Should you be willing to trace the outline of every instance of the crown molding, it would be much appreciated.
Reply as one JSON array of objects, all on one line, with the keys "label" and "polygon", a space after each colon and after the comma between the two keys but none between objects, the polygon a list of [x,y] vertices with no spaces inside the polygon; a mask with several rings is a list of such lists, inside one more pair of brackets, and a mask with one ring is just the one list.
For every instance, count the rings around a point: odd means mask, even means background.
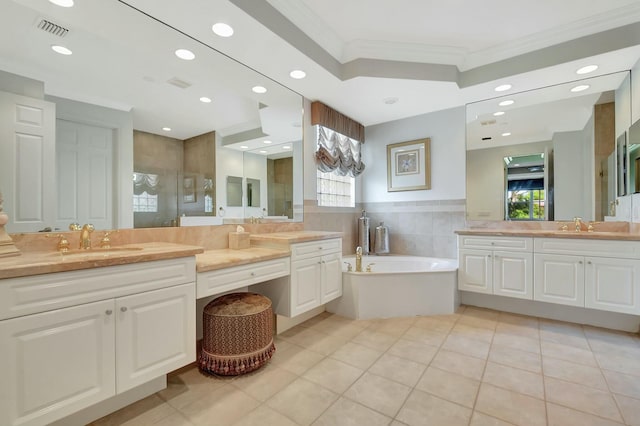
[{"label": "crown molding", "polygon": [[343,50],[342,63],[346,63],[360,59],[374,59],[407,62],[430,63],[459,66],[463,64],[468,53],[466,49],[453,47],[431,45],[416,43],[403,43],[384,41],[362,40],[355,40],[346,44]]}]

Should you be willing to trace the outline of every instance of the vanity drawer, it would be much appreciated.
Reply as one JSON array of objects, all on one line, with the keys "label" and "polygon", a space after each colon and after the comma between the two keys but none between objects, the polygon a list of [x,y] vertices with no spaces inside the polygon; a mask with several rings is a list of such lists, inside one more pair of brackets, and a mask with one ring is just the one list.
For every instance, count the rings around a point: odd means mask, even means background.
[{"label": "vanity drawer", "polygon": [[173,259],[104,267],[15,278],[3,279],[0,288],[0,320],[72,306],[127,295],[188,283],[195,282],[195,256]]},{"label": "vanity drawer", "polygon": [[529,237],[486,237],[482,236],[460,235],[459,237],[459,248],[462,249],[501,250],[524,252],[533,252],[533,238]]},{"label": "vanity drawer", "polygon": [[534,246],[537,253],[561,254],[596,256],[611,258],[640,259],[640,242],[636,241],[596,240],[590,239],[550,238],[535,238]]},{"label": "vanity drawer", "polygon": [[334,252],[342,253],[342,238],[334,238],[336,239],[331,239],[301,243],[291,244],[291,256],[293,260],[299,260],[331,253],[336,253]]},{"label": "vanity drawer", "polygon": [[286,276],[290,274],[290,261],[289,257],[260,262],[201,273],[197,274],[196,298],[201,298],[225,292],[276,278]]}]

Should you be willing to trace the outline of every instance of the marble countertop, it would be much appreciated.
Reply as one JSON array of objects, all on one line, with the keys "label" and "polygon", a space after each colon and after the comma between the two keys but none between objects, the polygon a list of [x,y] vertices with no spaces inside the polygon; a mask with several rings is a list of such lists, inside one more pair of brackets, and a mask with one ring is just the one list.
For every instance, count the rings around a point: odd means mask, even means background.
[{"label": "marble countertop", "polygon": [[289,232],[263,233],[264,234],[251,234],[250,237],[251,242],[266,242],[284,244],[290,244],[320,240],[322,240],[342,237],[342,232],[318,231],[291,231]]},{"label": "marble countertop", "polygon": [[560,230],[540,229],[501,229],[479,228],[471,228],[473,229],[456,230],[455,233],[459,235],[497,236],[543,237],[548,238],[590,239],[603,240],[640,241],[640,234],[627,232],[615,231],[596,231],[591,232],[583,231],[578,232],[569,230],[565,231]]},{"label": "marble countertop", "polygon": [[198,255],[204,251],[202,247],[180,244],[157,242],[117,246],[107,250],[97,248],[90,250],[73,250],[66,254],[55,251],[24,252],[20,255],[0,258],[0,279],[35,275],[119,265],[157,260],[161,260]]},{"label": "marble countertop", "polygon": [[283,249],[260,247],[251,247],[246,249],[227,249],[207,250],[200,254],[196,255],[196,268],[197,272],[204,272],[242,265],[263,261],[286,257],[290,256],[290,251]]}]

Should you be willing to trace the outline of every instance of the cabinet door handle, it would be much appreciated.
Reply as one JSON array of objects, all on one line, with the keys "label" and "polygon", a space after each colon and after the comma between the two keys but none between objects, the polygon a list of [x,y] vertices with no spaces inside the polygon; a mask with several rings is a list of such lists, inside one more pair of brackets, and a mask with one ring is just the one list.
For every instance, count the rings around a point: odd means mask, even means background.
[{"label": "cabinet door handle", "polygon": [[109,309],[105,311],[105,314],[108,316],[112,314],[114,312],[110,309]]},{"label": "cabinet door handle", "polygon": [[488,259],[489,258],[493,257],[491,255],[487,255]]},{"label": "cabinet door handle", "polygon": [[255,276],[255,272],[251,272],[250,274],[252,277]]},{"label": "cabinet door handle", "polygon": [[582,264],[583,264],[583,261],[580,261],[577,263]]},{"label": "cabinet door handle", "polygon": [[125,312],[127,311],[127,307],[124,307],[124,306],[120,308],[121,312]]},{"label": "cabinet door handle", "polygon": [[321,246],[319,246],[318,249],[321,250],[324,248]]},{"label": "cabinet door handle", "polygon": [[591,261],[587,261],[587,265],[588,263],[589,265],[593,263]]}]

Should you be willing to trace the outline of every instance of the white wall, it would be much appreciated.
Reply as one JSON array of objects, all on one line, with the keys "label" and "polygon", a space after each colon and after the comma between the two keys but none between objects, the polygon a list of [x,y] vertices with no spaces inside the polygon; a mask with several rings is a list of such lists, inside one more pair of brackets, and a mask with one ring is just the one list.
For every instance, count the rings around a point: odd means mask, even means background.
[{"label": "white wall", "polygon": [[243,176],[243,152],[223,147],[221,143],[221,138],[216,137],[216,203],[217,215],[220,216],[220,207],[224,208],[224,218],[244,218],[244,207],[228,207],[227,203],[226,186],[227,176]]},{"label": "white wall", "polygon": [[595,182],[594,172],[595,168],[593,159],[594,143],[593,116],[582,131],[556,133],[553,138],[554,154],[555,192],[554,196],[555,206],[555,221],[571,220],[577,216],[581,217],[586,221],[594,220],[595,215],[593,198]]},{"label": "white wall", "polygon": [[[362,202],[406,201],[423,200],[448,200],[465,198],[465,107],[450,109],[367,127],[365,131],[366,139],[363,158],[366,168],[362,175]],[[431,190],[387,192],[387,158],[386,145],[395,143],[426,138],[431,138]]]},{"label": "white wall", "polygon": [[[628,130],[632,123],[632,107],[633,109],[632,101],[634,97],[631,92],[631,75],[627,75],[627,76],[615,92],[615,134],[616,140],[624,131]],[[640,89],[635,89],[638,91],[638,95],[640,95]]]},{"label": "white wall", "polygon": [[[248,153],[243,153],[244,174],[243,185],[243,205],[246,206],[244,217],[259,217],[263,214],[262,209],[266,208],[268,212],[268,192],[267,163],[266,156],[259,154],[255,154],[246,152]],[[260,182],[260,207],[249,207],[248,203],[246,187],[247,183],[246,178],[258,179]]]}]

